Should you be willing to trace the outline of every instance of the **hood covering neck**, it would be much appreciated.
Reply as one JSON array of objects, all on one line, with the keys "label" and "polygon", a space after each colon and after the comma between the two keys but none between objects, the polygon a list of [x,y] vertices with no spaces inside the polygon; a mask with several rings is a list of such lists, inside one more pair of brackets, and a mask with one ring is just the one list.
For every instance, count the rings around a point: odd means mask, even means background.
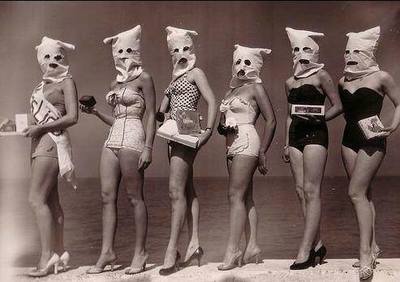
[{"label": "hood covering neck", "polygon": [[230,88],[234,89],[248,83],[261,83],[262,81],[260,77],[259,78],[260,74],[263,63],[263,55],[270,54],[272,50],[263,48],[252,48],[241,46],[237,44],[234,46],[232,70],[232,78],[230,82]]},{"label": "hood covering neck", "polygon": [[325,34],[316,32],[303,30],[297,30],[288,27],[285,29],[289,38],[292,49],[293,59],[294,78],[304,78],[309,76],[317,72],[324,67],[324,64],[318,64],[319,56],[319,45],[311,37],[323,37]]},{"label": "hood covering neck", "polygon": [[380,35],[380,27],[379,26],[357,33],[353,32],[347,33],[348,40],[344,57],[345,61],[344,75],[347,80],[351,80],[359,78],[380,70],[379,66],[375,59],[375,52],[378,46],[378,42]]},{"label": "hood covering neck", "polygon": [[194,45],[192,37],[199,34],[195,31],[182,29],[169,26],[166,27],[167,37],[167,42],[169,51],[172,57],[173,70],[172,71],[172,81],[173,81],[185,73],[194,68],[196,60],[196,56],[194,52]]},{"label": "hood covering neck", "polygon": [[114,60],[115,67],[118,73],[116,78],[116,82],[123,83],[136,79],[141,74],[143,70],[141,66],[142,64],[140,56],[140,48],[141,30],[141,26],[137,24],[137,26],[129,30],[120,33],[114,36],[105,38],[103,41],[106,44],[112,44],[112,52]]},{"label": "hood covering neck", "polygon": [[43,74],[42,78],[45,83],[57,83],[62,81],[67,78],[73,77],[69,73],[69,66],[68,61],[66,55],[66,50],[75,50],[75,46],[71,44],[67,43],[44,36],[42,39],[41,44],[35,47],[37,51],[37,59]]}]

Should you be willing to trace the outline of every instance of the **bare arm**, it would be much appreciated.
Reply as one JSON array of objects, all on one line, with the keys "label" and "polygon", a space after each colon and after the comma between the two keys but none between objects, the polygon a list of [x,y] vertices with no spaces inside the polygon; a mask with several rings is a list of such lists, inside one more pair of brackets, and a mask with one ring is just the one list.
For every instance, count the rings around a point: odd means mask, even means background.
[{"label": "bare arm", "polygon": [[216,104],[215,97],[211,89],[207,79],[203,71],[198,68],[194,68],[191,72],[193,79],[206,102],[208,106],[207,123],[206,127],[210,129],[207,130],[200,136],[199,147],[206,143],[212,133],[214,127],[216,116]]},{"label": "bare arm", "polygon": [[143,86],[142,90],[144,94],[145,98],[147,116],[146,137],[145,146],[151,148],[152,148],[154,140],[156,126],[155,119],[155,113],[156,103],[155,90],[153,80],[151,76],[147,74],[144,77]]},{"label": "bare arm", "polygon": [[400,89],[398,85],[397,85],[391,75],[386,72],[381,71],[381,76],[382,86],[383,92],[388,96],[394,105],[395,106],[395,110],[393,116],[390,126],[386,127],[384,130],[390,133],[396,130],[398,127],[400,123]]},{"label": "bare arm", "polygon": [[319,72],[320,84],[321,82],[321,87],[328,98],[330,102],[331,106],[325,114],[325,120],[328,121],[334,118],[339,115],[343,112],[343,108],[338,92],[337,92],[331,77],[330,76],[326,71],[322,70]]}]

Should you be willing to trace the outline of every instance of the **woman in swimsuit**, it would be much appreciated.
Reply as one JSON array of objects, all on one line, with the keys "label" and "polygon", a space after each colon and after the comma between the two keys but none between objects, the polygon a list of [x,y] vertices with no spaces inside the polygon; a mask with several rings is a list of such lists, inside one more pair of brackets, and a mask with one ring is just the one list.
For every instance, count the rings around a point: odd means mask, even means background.
[{"label": "woman in swimsuit", "polygon": [[26,137],[32,137],[32,175],[29,196],[29,202],[35,214],[39,230],[41,245],[41,256],[36,269],[30,272],[28,276],[39,277],[48,275],[53,267],[56,274],[59,263],[65,269],[71,256],[64,249],[63,233],[64,229],[64,216],[59,197],[58,188],[58,173],[70,180],[73,175],[73,165],[71,161],[71,149],[67,129],[77,123],[78,117],[77,92],[74,81],[69,73],[69,67],[65,51],[74,49],[73,45],[49,38],[44,36],[41,43],[37,48],[37,58],[43,73],[43,81],[34,91],[31,98],[32,115],[36,124],[28,127],[23,132]]},{"label": "woman in swimsuit", "polygon": [[[204,132],[200,136],[197,150],[175,142],[169,142],[169,158],[170,162],[169,183],[169,194],[172,208],[170,237],[162,268],[159,270],[160,275],[168,275],[177,271],[179,266],[186,266],[196,259],[199,265],[204,252],[199,243],[199,204],[193,183],[193,163],[199,148],[205,144],[211,136],[216,116],[216,107],[215,98],[203,71],[195,66],[196,57],[194,51],[192,36],[197,35],[195,31],[186,30],[172,27],[166,27],[168,47],[172,57],[173,67],[172,80],[165,92],[165,96],[160,105],[159,116],[163,116],[169,109],[169,114],[175,121],[178,110],[196,111],[199,99],[203,97],[208,105],[207,126]],[[177,249],[180,232],[185,221],[185,215],[187,219],[190,241],[187,248],[185,257],[183,262],[179,265],[180,255]]]},{"label": "woman in swimsuit", "polygon": [[[275,114],[268,95],[259,76],[263,62],[262,54],[268,54],[272,51],[268,49],[251,48],[235,45],[233,56],[232,78],[230,84],[230,89],[220,104],[221,118],[218,128],[219,133],[226,136],[227,158],[227,165],[229,176],[229,185],[228,189],[230,208],[230,233],[223,263],[218,266],[218,270],[229,270],[243,263],[248,263],[252,261],[259,262],[261,251],[257,243],[257,214],[253,198],[253,176],[257,167],[264,176],[267,172],[266,163],[266,153],[273,139],[276,126]],[[254,125],[260,113],[266,122],[262,141],[261,142]],[[243,253],[239,247],[241,237],[245,230],[246,246]]]},{"label": "woman in swimsuit", "polygon": [[[134,208],[136,237],[134,255],[130,267],[126,269],[125,274],[134,274],[144,271],[148,257],[145,247],[147,232],[147,211],[143,193],[144,171],[151,162],[152,154],[152,148],[155,132],[155,92],[152,77],[142,69],[140,55],[140,42],[141,26],[139,25],[134,28],[104,40],[105,45],[111,42],[115,65],[118,72],[116,80],[111,83],[111,90],[106,96],[106,101],[114,109],[112,117],[93,108],[81,107],[84,112],[94,114],[102,121],[111,126],[108,137],[103,148],[100,164],[101,189],[103,201],[103,223],[102,248],[100,256],[95,266],[89,269],[86,273],[95,274],[103,272],[106,265],[111,264],[112,271],[117,257],[114,250],[114,241],[117,222],[117,200],[118,188],[121,182],[125,185],[129,200]],[[146,111],[147,115],[147,125],[145,130],[142,120]]]},{"label": "woman in swimsuit", "polygon": [[[386,152],[386,139],[398,126],[400,122],[400,89],[388,73],[380,70],[375,60],[374,54],[377,47],[380,34],[380,26],[358,33],[348,33],[348,42],[346,47],[344,76],[339,80],[339,92],[343,104],[346,123],[342,143],[342,157],[345,169],[350,181],[348,193],[356,212],[360,234],[360,260],[353,266],[360,267],[359,274],[362,280],[367,279],[372,276],[375,263],[380,251],[375,239],[375,209],[371,197],[371,183],[381,164]],[[391,100],[395,107],[395,111],[390,126],[383,128],[380,136],[369,140],[365,138],[361,129],[358,125],[358,121],[375,115],[379,116],[385,94]]]},{"label": "woman in swimsuit", "polygon": [[[322,263],[327,251],[320,238],[320,222],[321,208],[320,189],[323,178],[327,158],[328,140],[328,131],[326,122],[339,115],[342,110],[340,98],[336,91],[330,75],[323,69],[324,64],[318,64],[318,56],[319,46],[310,36],[323,36],[323,34],[309,31],[297,30],[286,28],[292,47],[294,75],[287,80],[285,86],[288,102],[288,113],[286,127],[286,134],[283,159],[290,164],[296,187],[296,191],[300,201],[305,221],[304,233],[295,262],[289,268],[293,270],[304,269],[316,263]],[[329,100],[332,106],[327,110],[324,116],[296,115],[292,114],[292,105],[314,105],[323,106],[326,96]]]}]

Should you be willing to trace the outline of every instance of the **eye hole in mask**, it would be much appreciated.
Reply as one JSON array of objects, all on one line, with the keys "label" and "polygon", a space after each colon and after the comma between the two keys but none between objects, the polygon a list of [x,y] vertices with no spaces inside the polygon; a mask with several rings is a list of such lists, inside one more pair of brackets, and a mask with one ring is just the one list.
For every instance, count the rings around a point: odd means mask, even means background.
[{"label": "eye hole in mask", "polygon": [[184,46],[183,51],[185,51],[189,50],[189,47],[188,46]]},{"label": "eye hole in mask", "polygon": [[360,52],[360,50],[354,50],[354,53],[359,54]]},{"label": "eye hole in mask", "polygon": [[50,57],[49,53],[48,55],[47,53],[44,57],[45,59],[49,59]]},{"label": "eye hole in mask", "polygon": [[345,50],[345,54],[348,54],[346,55],[350,54],[350,50]]},{"label": "eye hole in mask", "polygon": [[240,64],[241,63],[241,59],[239,59],[236,61],[236,65]]},{"label": "eye hole in mask", "polygon": [[131,53],[132,51],[131,47],[130,49],[129,47],[126,51],[128,52],[126,53]]},{"label": "eye hole in mask", "polygon": [[63,57],[61,55],[57,55],[53,58],[57,61],[60,61]]},{"label": "eye hole in mask", "polygon": [[123,49],[120,49],[119,48],[118,53],[122,54],[123,53]]},{"label": "eye hole in mask", "polygon": [[175,53],[179,52],[179,49],[177,48],[175,48],[173,52]]},{"label": "eye hole in mask", "polygon": [[293,50],[293,52],[298,52],[300,50],[299,47],[295,47]]},{"label": "eye hole in mask", "polygon": [[250,66],[251,65],[251,61],[250,60],[246,60],[244,61],[245,65]]},{"label": "eye hole in mask", "polygon": [[311,53],[312,51],[313,50],[309,47],[305,47],[304,46],[303,51],[307,53]]}]

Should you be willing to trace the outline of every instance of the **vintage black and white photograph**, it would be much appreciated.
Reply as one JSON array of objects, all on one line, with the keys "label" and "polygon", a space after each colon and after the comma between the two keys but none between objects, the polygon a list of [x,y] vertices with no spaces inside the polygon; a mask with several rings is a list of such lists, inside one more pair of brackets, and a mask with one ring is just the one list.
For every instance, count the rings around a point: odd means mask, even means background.
[{"label": "vintage black and white photograph", "polygon": [[2,1],[0,5],[0,215],[0,282],[52,281],[235,282],[346,282],[355,281],[400,282],[400,56],[400,1]]}]

